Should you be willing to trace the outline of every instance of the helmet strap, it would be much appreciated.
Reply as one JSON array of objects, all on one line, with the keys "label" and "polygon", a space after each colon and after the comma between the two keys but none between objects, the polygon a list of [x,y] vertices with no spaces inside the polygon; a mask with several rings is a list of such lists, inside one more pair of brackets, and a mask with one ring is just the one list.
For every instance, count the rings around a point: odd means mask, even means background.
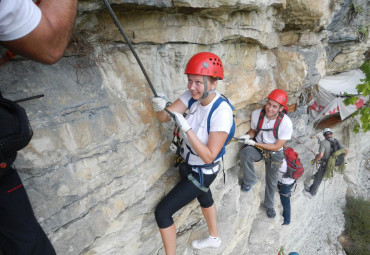
[{"label": "helmet strap", "polygon": [[207,76],[203,76],[204,84],[204,91],[202,97],[202,99],[206,98],[209,94],[209,92],[207,90],[207,80],[208,80]]}]

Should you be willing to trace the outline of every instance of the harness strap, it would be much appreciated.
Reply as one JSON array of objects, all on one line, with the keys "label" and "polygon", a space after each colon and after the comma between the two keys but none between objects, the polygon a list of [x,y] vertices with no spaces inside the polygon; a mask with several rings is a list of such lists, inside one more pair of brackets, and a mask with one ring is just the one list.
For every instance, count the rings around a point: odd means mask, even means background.
[{"label": "harness strap", "polygon": [[187,176],[188,180],[189,180],[198,188],[204,192],[208,192],[209,188],[207,188],[203,186],[201,186],[201,184],[191,175],[193,174],[190,174]]},{"label": "harness strap", "polygon": [[277,117],[273,128],[267,129],[262,129],[265,113],[265,109],[263,108],[260,113],[260,114],[257,125],[257,132],[256,137],[260,131],[273,131],[273,134],[276,139],[278,139],[278,132],[280,124],[282,121],[285,114],[283,112],[279,112]]},{"label": "harness strap", "polygon": [[279,188],[279,194],[283,196],[288,198],[292,196],[290,195],[294,192],[295,192],[297,186],[297,182],[295,181],[291,184],[284,184],[279,181],[278,184],[280,186],[289,186],[294,185],[294,190],[291,190],[289,193],[285,194],[281,193],[280,190]]},{"label": "harness strap", "polygon": [[200,186],[203,187],[204,187],[203,173],[202,168],[198,166],[197,168],[199,177]]},{"label": "harness strap", "polygon": [[[208,115],[207,120],[207,131],[209,135],[210,129],[211,118],[213,113],[218,107],[221,103],[225,101],[230,107],[233,111],[234,109],[234,108],[227,98],[223,95],[221,93],[221,95],[214,103]],[[225,143],[221,149],[221,150],[214,160],[216,160],[224,155],[226,151],[225,148],[225,147],[231,140],[235,132],[235,122],[233,118],[233,123],[230,131],[227,138]],[[190,109],[192,105],[197,101],[192,98],[188,101],[188,109]],[[197,154],[193,153],[190,148],[187,144],[187,147],[192,154],[195,155]]]},{"label": "harness strap", "polygon": [[[196,180],[192,175],[192,173],[189,173],[187,177],[188,179],[189,180],[193,182],[193,184],[203,191],[206,192],[210,189],[204,186],[204,176],[202,168],[207,169],[212,169],[216,166],[220,164],[220,161],[218,161],[210,164],[199,166],[195,166],[197,165],[191,166],[197,168],[199,177],[199,181]],[[215,175],[215,173],[213,170],[212,171]],[[216,174],[218,172],[217,170]]]},{"label": "harness strap", "polygon": [[[223,173],[224,185],[226,182],[226,177],[224,169],[224,163],[223,164],[223,168],[222,171],[223,169]],[[223,158],[223,155],[222,158],[222,162],[224,162]]]}]

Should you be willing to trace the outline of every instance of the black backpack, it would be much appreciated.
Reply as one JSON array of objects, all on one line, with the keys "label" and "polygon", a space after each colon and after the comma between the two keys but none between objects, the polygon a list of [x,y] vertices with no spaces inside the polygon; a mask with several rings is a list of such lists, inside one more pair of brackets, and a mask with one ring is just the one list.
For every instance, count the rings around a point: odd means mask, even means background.
[{"label": "black backpack", "polygon": [[[334,138],[330,139],[326,139],[330,142],[330,155],[331,155],[338,150],[342,149],[341,148],[338,141]],[[335,166],[339,166],[343,164],[344,160],[344,153],[338,155],[335,162]]]},{"label": "black backpack", "polygon": [[3,98],[0,91],[0,171],[7,169],[15,160],[18,151],[27,146],[31,139],[33,134],[27,115],[23,107],[19,106],[16,101],[13,101]]}]

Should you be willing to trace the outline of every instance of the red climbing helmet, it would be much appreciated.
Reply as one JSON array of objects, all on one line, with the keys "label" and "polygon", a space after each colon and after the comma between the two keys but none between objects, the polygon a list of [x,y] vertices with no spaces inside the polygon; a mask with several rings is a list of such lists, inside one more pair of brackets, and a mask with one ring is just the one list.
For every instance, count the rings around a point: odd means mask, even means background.
[{"label": "red climbing helmet", "polygon": [[285,106],[287,104],[288,100],[288,95],[284,90],[280,89],[276,89],[272,91],[267,98],[271,99],[275,101],[283,106]]},{"label": "red climbing helmet", "polygon": [[185,74],[193,74],[200,75],[209,76],[217,78],[221,80],[223,79],[223,68],[221,59],[216,55],[212,53],[208,52],[202,52],[194,55],[188,62],[185,70]]}]

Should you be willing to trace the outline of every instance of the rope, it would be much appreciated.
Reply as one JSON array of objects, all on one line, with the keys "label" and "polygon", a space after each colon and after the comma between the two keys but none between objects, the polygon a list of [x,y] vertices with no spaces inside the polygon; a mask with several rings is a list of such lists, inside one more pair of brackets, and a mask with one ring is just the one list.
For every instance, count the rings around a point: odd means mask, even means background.
[{"label": "rope", "polygon": [[346,151],[346,149],[344,148],[336,151],[329,157],[328,162],[326,167],[326,171],[324,176],[324,180],[333,178],[334,174],[334,171],[339,173],[342,174],[344,173],[346,166],[345,168],[345,163],[344,163],[337,167],[335,165],[336,158],[341,154],[345,153]]},{"label": "rope", "polygon": [[316,155],[314,151],[312,150],[297,138],[293,136],[291,137],[294,138],[294,139],[305,147],[315,155]]},{"label": "rope", "polygon": [[325,197],[324,198],[325,192],[325,186],[326,182],[324,182],[323,193],[322,201],[324,201]]},{"label": "rope", "polygon": [[[158,95],[154,88],[154,87],[148,75],[147,74],[145,69],[140,59],[132,45],[131,42],[125,33],[117,18],[112,9],[110,5],[107,0],[103,0],[104,3],[115,24],[119,30],[121,34],[124,38],[126,42],[134,56],[142,71],[155,97],[158,97]],[[174,114],[171,112],[166,108],[164,110],[168,113],[169,113],[172,118],[174,118]]]}]

